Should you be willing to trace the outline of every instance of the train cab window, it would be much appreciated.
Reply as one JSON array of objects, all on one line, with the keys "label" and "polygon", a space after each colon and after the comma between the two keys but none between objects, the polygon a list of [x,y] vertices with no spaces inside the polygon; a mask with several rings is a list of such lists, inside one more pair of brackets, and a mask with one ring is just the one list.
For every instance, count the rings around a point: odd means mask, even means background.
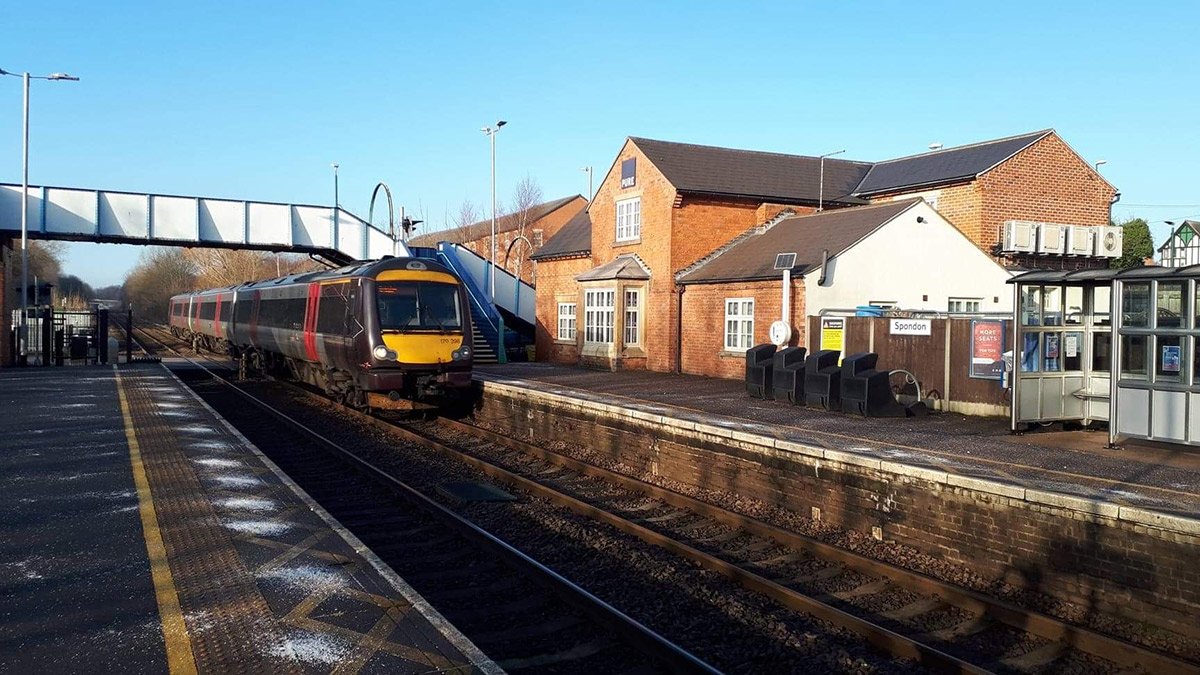
[{"label": "train cab window", "polygon": [[462,310],[460,306],[457,286],[447,283],[399,281],[395,282],[382,282],[377,285],[377,303],[381,330],[405,331],[438,330],[460,330],[462,326]]}]

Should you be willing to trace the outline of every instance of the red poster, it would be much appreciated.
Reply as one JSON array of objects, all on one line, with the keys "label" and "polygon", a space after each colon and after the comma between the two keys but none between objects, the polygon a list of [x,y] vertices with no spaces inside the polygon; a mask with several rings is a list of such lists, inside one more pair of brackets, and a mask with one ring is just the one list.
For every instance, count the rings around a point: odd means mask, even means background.
[{"label": "red poster", "polygon": [[970,377],[988,379],[1001,379],[1003,371],[1004,329],[1003,321],[998,320],[972,320],[971,325],[972,336],[971,349]]}]

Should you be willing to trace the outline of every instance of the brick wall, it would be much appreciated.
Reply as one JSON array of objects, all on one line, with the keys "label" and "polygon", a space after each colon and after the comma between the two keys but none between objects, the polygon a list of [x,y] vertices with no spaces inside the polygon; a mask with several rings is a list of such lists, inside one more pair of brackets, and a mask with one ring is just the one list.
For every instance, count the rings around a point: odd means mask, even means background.
[{"label": "brick wall", "polygon": [[[579,346],[583,327],[583,302],[576,276],[592,268],[591,257],[577,257],[564,259],[546,260],[537,263],[536,323],[535,332],[536,358],[540,361],[574,363],[578,361],[580,354]],[[577,309],[577,340],[573,342],[558,341],[558,302],[576,302]]]},{"label": "brick wall", "polygon": [[[517,245],[508,258],[509,264],[505,266],[506,254],[513,241],[518,238],[519,232],[515,229],[496,233],[497,247],[496,255],[497,265],[502,269],[506,269],[511,273],[516,273],[520,261],[519,276],[527,283],[533,283],[533,264],[527,259],[530,252],[523,243]],[[587,206],[587,201],[582,197],[578,197],[541,218],[526,225],[525,237],[534,244],[534,230],[543,230],[543,243],[548,240],[561,229],[563,225]],[[463,242],[462,246],[489,260],[491,256],[491,237],[490,232],[479,238]],[[503,220],[498,220],[496,228],[501,229],[504,225]]]},{"label": "brick wall", "polygon": [[993,246],[1000,241],[1002,224],[1008,220],[1027,220],[1082,225],[1106,225],[1109,221],[1110,203],[1116,191],[1055,134],[1050,134],[976,179],[931,190],[924,189],[893,193],[871,197],[872,203],[885,202],[900,197],[936,193],[938,211],[983,250],[990,253]]},{"label": "brick wall", "polygon": [[[745,360],[743,351],[726,351],[724,344],[725,299],[730,298],[751,298],[755,299],[753,337],[752,344],[769,343],[769,326],[782,316],[782,284],[781,280],[720,284],[688,284],[683,296],[684,318],[681,367],[684,373],[736,379],[744,377]],[[791,311],[793,334],[790,346],[803,346],[805,342],[805,328],[804,283],[802,279],[792,278]]]},{"label": "brick wall", "polygon": [[1008,583],[1074,605],[1065,610],[1066,617],[1116,616],[1145,629],[1143,622],[1188,635],[1197,635],[1194,619],[1200,608],[1200,576],[1195,571],[1194,559],[1200,537],[1112,517],[1084,500],[1044,493],[1027,496],[1023,488],[1012,488],[1012,497],[991,490],[1006,486],[960,477],[949,485],[947,474],[890,463],[865,466],[829,459],[832,452],[811,448],[790,451],[605,412],[567,407],[538,392],[486,385],[479,418],[503,428],[517,438],[568,439],[637,473],[665,477],[699,489],[743,495],[807,517],[819,507],[823,523],[866,533],[879,526],[883,537],[963,568],[985,580]]},{"label": "brick wall", "polygon": [[[626,142],[609,172],[601,181],[589,210],[592,222],[592,258],[594,267],[612,261],[618,254],[635,253],[651,271],[651,277],[643,300],[645,321],[643,343],[644,360],[639,364],[652,370],[667,371],[674,369],[673,353],[675,318],[671,225],[674,214],[675,188],[632,142]],[[641,197],[641,238],[634,242],[616,243],[616,201],[633,197]],[[636,158],[636,184],[629,188],[620,188],[620,165],[627,158]],[[618,300],[618,316],[621,308]]]},{"label": "brick wall", "polygon": [[1055,134],[1051,134],[979,177],[982,206],[980,244],[986,250],[999,241],[1002,225],[1005,220],[1028,220],[1083,225],[1105,225],[1109,222],[1110,206],[1115,190],[1099,176],[1091,165],[1084,161]]},{"label": "brick wall", "polygon": [[[592,257],[594,265],[601,265],[624,253],[635,253],[652,271],[644,303],[644,361],[626,360],[625,367],[642,367],[661,372],[674,371],[678,356],[675,351],[678,302],[673,276],[676,272],[715,250],[754,225],[768,220],[787,207],[801,213],[813,212],[812,208],[746,200],[702,198],[678,194],[675,189],[634,144],[627,142],[618,155],[612,169],[603,179],[590,208],[592,223]],[[641,198],[641,239],[630,243],[616,243],[616,201],[636,196]],[[627,158],[637,158],[636,186],[629,188],[620,187],[620,165]],[[721,314],[714,326],[722,326],[723,306]],[[688,327],[684,326],[684,341],[689,340]],[[739,363],[727,367],[735,370],[743,366]],[[777,297],[774,312],[779,312]]]}]

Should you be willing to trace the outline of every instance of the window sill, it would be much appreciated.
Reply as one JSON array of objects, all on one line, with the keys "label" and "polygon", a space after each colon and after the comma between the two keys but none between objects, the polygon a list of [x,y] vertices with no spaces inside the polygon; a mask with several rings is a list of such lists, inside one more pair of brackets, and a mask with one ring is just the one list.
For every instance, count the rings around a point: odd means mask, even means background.
[{"label": "window sill", "polygon": [[612,245],[614,248],[628,246],[636,245],[641,243],[640,237],[636,239],[614,241]]},{"label": "window sill", "polygon": [[573,346],[577,344],[577,341],[574,339],[555,339],[553,344],[566,345],[571,345]]},{"label": "window sill", "polygon": [[723,350],[718,353],[718,358],[736,358],[745,359],[746,356],[745,352],[738,352]]},{"label": "window sill", "polygon": [[587,343],[585,342],[580,353],[584,356],[606,357],[610,358],[615,355],[613,343]]},{"label": "window sill", "polygon": [[643,358],[646,356],[646,352],[639,346],[632,346],[622,350],[622,356],[630,358]]}]

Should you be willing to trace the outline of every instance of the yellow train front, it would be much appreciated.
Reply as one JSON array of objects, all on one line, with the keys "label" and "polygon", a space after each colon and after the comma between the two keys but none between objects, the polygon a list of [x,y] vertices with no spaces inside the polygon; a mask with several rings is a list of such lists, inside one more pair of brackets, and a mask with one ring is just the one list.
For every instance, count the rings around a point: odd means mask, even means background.
[{"label": "yellow train front", "polygon": [[469,301],[462,284],[450,270],[429,259],[388,257],[329,270],[248,283],[230,288],[201,291],[172,298],[172,328],[194,336],[203,345],[219,344],[249,368],[283,373],[324,390],[329,396],[359,408],[404,409],[414,403],[457,404],[469,401],[473,355]]}]

